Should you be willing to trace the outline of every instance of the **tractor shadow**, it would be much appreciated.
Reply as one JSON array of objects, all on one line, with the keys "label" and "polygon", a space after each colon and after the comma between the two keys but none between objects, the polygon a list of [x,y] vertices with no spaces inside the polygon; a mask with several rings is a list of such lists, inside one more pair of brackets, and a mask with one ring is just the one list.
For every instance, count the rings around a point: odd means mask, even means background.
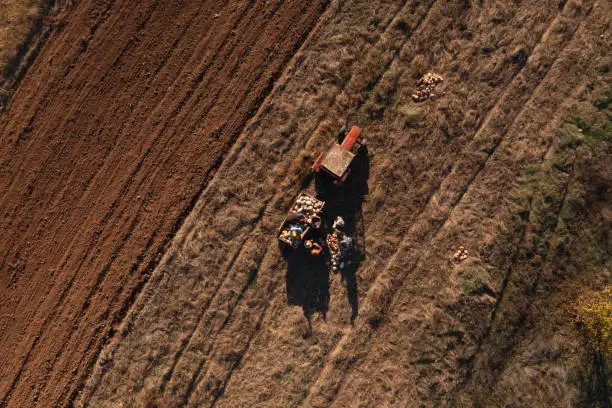
[{"label": "tractor shadow", "polygon": [[[317,197],[326,202],[324,211],[322,231],[312,233],[310,239],[325,241],[325,231],[331,231],[333,222],[339,215],[345,220],[345,232],[355,239],[356,249],[352,255],[350,261],[341,272],[341,276],[346,286],[347,299],[351,309],[351,324],[358,315],[359,301],[356,274],[361,263],[365,258],[366,253],[362,204],[368,192],[367,182],[369,177],[369,154],[366,146],[361,146],[351,165],[351,171],[343,185],[335,185],[327,176],[315,174],[315,185]],[[296,250],[281,246],[282,253],[287,263],[286,286],[288,305],[301,306],[311,332],[311,318],[314,313],[320,313],[324,320],[329,309],[330,293],[330,274],[329,263],[330,255],[326,248],[320,256],[312,256],[302,246]]]}]

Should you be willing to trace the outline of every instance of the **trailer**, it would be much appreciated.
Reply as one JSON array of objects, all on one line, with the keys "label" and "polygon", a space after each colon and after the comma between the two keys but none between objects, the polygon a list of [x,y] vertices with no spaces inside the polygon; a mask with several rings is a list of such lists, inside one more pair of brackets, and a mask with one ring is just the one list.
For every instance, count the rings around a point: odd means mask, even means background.
[{"label": "trailer", "polygon": [[296,199],[290,209],[287,215],[281,224],[277,232],[277,238],[281,243],[290,247],[296,249],[301,245],[312,228],[318,229],[321,228],[322,216],[322,211],[326,202],[319,200],[305,192],[301,192]]}]

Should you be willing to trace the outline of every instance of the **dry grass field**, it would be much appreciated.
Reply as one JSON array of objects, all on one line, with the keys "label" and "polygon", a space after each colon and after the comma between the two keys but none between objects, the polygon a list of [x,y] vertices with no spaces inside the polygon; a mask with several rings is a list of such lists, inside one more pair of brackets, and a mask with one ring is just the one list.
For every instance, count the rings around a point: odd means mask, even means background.
[{"label": "dry grass field", "polygon": [[42,0],[9,0],[3,1],[0,5],[0,37],[0,73],[6,74],[7,66],[18,57],[22,46],[40,23],[42,15]]},{"label": "dry grass field", "polygon": [[[115,339],[103,352],[81,402],[85,406],[137,406],[148,400],[164,406],[305,406],[505,406],[575,406],[588,397],[579,382],[586,375],[580,337],[564,301],[577,297],[577,288],[609,284],[609,150],[609,137],[598,140],[592,151],[565,140],[567,132],[576,132],[571,118],[577,108],[591,112],[604,83],[609,83],[609,62],[605,54],[611,9],[601,2],[575,2],[512,6],[502,2],[476,6],[443,2],[337,3],[331,8],[227,158],[181,230]],[[355,211],[365,224],[365,261],[342,279],[317,268],[299,268],[281,257],[273,233],[294,195],[313,184],[307,172],[313,153],[325,146],[345,120],[362,125],[369,141],[365,168],[342,191],[347,201],[334,204],[338,213]],[[442,96],[420,105],[409,97],[416,81],[426,70],[443,74]],[[584,188],[604,191],[600,197],[576,187],[574,167],[595,165],[593,180],[584,180]],[[584,253],[583,245],[593,249],[594,259],[570,258],[555,248],[569,235],[567,253]],[[459,244],[468,247],[472,256],[458,265],[451,260]],[[575,194],[589,212],[576,209],[573,227],[567,202]],[[366,182],[364,203],[348,198]],[[604,406],[609,396],[598,389],[593,398]],[[582,265],[590,265],[591,275],[582,275]],[[595,116],[584,117],[585,123],[596,123]]]},{"label": "dry grass field", "polygon": [[43,12],[43,0],[5,0],[0,5],[0,103],[4,106],[4,101],[8,97],[9,91],[7,84],[7,79],[11,76],[18,66],[23,55],[27,53],[32,39],[40,29],[42,24]]},{"label": "dry grass field", "polygon": [[[81,283],[86,299],[73,295],[71,304],[96,301],[81,308],[61,307],[38,332],[44,337],[57,332],[54,318],[61,317],[75,328],[60,349],[47,339],[48,351],[34,343],[17,373],[0,365],[0,406],[142,407],[611,407],[609,338],[610,288],[612,281],[612,146],[611,3],[599,0],[540,0],[531,2],[418,0],[336,1],[311,10],[317,24],[302,24],[302,33],[285,42],[285,66],[240,119],[225,119],[233,104],[221,86],[217,98],[207,99],[207,89],[195,88],[211,106],[229,101],[224,112],[193,109],[187,118],[197,124],[218,123],[220,131],[200,132],[201,139],[185,137],[188,149],[231,127],[236,137],[224,136],[226,147],[197,189],[164,206],[154,204],[173,194],[173,188],[153,190],[145,205],[161,213],[180,207],[179,203],[191,199],[164,246],[128,244],[120,246],[123,261],[94,280]],[[324,262],[282,252],[274,235],[290,204],[301,190],[317,191],[327,203],[328,217],[343,216],[356,236],[362,257],[340,274],[331,274]],[[309,171],[311,163],[346,123],[360,125],[368,143],[358,154],[346,184],[332,189]],[[411,98],[419,77],[433,71],[444,78],[432,99],[418,103]],[[136,105],[137,118],[121,113],[135,127],[153,118]],[[128,297],[109,297],[123,282],[136,289]],[[145,270],[130,268],[130,251],[147,260]],[[117,206],[128,210],[139,191],[131,188]],[[139,229],[159,220],[134,211]],[[119,299],[120,311],[95,314],[95,310]],[[234,46],[242,57],[258,54],[237,39]],[[155,110],[171,129],[173,109]],[[48,355],[55,359],[48,374],[37,374]],[[461,245],[468,250],[468,258],[458,262],[453,255]],[[229,39],[249,29],[237,23],[227,34]],[[275,13],[266,2],[254,2],[260,13]],[[29,388],[54,400],[28,399]],[[224,77],[234,81],[261,65]],[[14,323],[4,319],[0,342]],[[81,342],[95,343],[80,359]],[[114,122],[109,116],[86,129]],[[157,175],[154,157],[145,167]],[[78,333],[98,324],[90,337]],[[162,164],[168,150],[161,149],[157,156]],[[41,365],[27,364],[33,354]],[[176,166],[174,177],[187,167]],[[102,266],[94,255],[89,263]],[[300,14],[288,6],[289,16]]]}]

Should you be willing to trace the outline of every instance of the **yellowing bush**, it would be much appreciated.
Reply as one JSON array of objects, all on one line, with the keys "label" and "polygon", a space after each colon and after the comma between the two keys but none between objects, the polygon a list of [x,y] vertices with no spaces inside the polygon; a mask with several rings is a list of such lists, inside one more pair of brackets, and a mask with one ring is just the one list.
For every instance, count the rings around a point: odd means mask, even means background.
[{"label": "yellowing bush", "polygon": [[612,353],[610,340],[610,336],[612,329],[612,287],[608,286],[599,292],[592,292],[583,296],[577,301],[576,308],[576,316],[579,323],[583,324],[587,332],[591,345],[599,352],[608,358]]}]

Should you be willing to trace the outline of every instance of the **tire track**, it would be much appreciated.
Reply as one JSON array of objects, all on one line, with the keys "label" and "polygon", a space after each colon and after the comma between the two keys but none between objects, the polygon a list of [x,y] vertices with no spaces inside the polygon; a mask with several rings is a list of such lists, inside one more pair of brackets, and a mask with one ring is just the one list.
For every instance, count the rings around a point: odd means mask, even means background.
[{"label": "tire track", "polygon": [[570,163],[571,169],[568,175],[568,180],[565,186],[561,199],[561,203],[555,219],[555,228],[553,233],[547,244],[547,253],[541,268],[539,268],[531,289],[532,295],[538,294],[537,292],[542,273],[547,266],[552,262],[553,250],[551,243],[557,234],[561,223],[561,215],[567,203],[567,195],[575,174],[576,153],[574,153],[571,164]]},{"label": "tire track", "polygon": [[[235,360],[220,386],[214,396],[210,406],[212,408],[222,396],[234,372],[248,351],[253,340],[261,327],[261,323],[264,318],[273,298],[279,283],[282,281],[282,276],[278,276],[274,279],[267,282],[267,286],[264,290],[265,294],[258,298],[268,299],[263,302],[262,309],[258,316],[255,324],[247,337],[247,341],[239,353],[240,357]],[[188,383],[187,392],[183,399],[183,406],[189,406],[194,392],[199,389],[199,386],[205,378],[198,378],[205,363],[211,360],[204,358],[201,362],[197,374],[193,375],[190,382]],[[230,314],[223,320],[223,325],[217,333],[216,338],[230,321],[231,316],[238,305],[242,297],[238,297],[235,302]],[[266,259],[274,256],[274,250],[268,250],[261,258],[258,262],[260,268]],[[210,346],[210,350],[207,354],[208,357],[213,353],[216,344],[213,342]],[[243,287],[248,290],[250,282]],[[274,248],[274,242],[267,247]]]},{"label": "tire track", "polygon": [[[190,345],[195,334],[202,324],[209,321],[203,319],[208,311],[210,306],[215,299],[221,288],[225,282],[225,280],[221,280],[216,286],[211,297],[207,299],[197,319],[193,329],[183,341],[181,346],[175,355],[174,359],[167,373],[163,377],[162,381],[159,388],[161,392],[165,391],[167,385],[171,379],[178,364],[184,352]],[[244,247],[244,242],[238,252],[232,257],[228,266],[225,271],[226,276],[233,269],[233,265],[240,256]],[[232,314],[234,308],[237,302],[228,313],[228,316],[217,333],[217,334],[224,328]],[[254,230],[258,224],[254,224],[251,229],[248,235],[250,235]],[[216,317],[214,312],[212,317]],[[263,214],[260,211],[260,216]],[[246,237],[245,241],[249,239]]]},{"label": "tire track", "polygon": [[[529,226],[529,221],[532,217],[532,205],[533,197],[529,198],[527,210],[528,214],[527,220],[521,228],[521,239],[518,241],[515,253],[513,254],[511,262],[507,272],[504,277],[499,295],[495,303],[491,316],[491,320],[483,337],[479,342],[476,349],[475,356],[477,356],[482,346],[488,338],[492,328],[496,321],[496,317],[499,309],[504,300],[506,290],[508,283],[512,278],[513,272],[518,261],[518,257],[524,241],[524,238]],[[560,207],[556,215],[555,232],[556,233],[561,212],[566,199],[567,192],[569,188],[569,179],[563,193]],[[540,171],[543,171],[542,167],[545,163],[545,157],[555,148],[552,142],[541,158],[542,165]],[[566,110],[562,103],[558,110],[558,114]],[[551,121],[551,126],[556,127],[558,121]],[[552,237],[547,242],[547,248],[549,248]],[[545,260],[540,272],[547,263]],[[571,165],[573,170],[575,157]],[[531,290],[535,293],[535,288]]]},{"label": "tire track", "polygon": [[[222,384],[222,388],[220,389],[218,394],[216,394],[210,406],[212,408],[214,407],[219,399],[223,395],[228,384],[234,372],[241,362],[243,357],[249,349],[252,341],[255,337],[261,327],[261,324],[265,315],[270,302],[268,302],[264,305],[264,309],[260,315],[256,323],[254,331],[250,335],[247,342],[244,347],[240,353],[240,357],[233,364],[231,370],[227,374]],[[192,395],[192,391],[186,395],[185,400],[184,398],[185,404],[183,405],[187,405]],[[268,297],[272,298],[274,291],[276,288],[276,283],[271,289]]]},{"label": "tire track", "polygon": [[[513,274],[519,263],[518,256],[521,251],[525,249],[524,244],[526,232],[533,228],[530,221],[532,218],[532,209],[533,197],[529,196],[527,211],[528,213],[527,220],[521,227],[521,236],[517,244],[501,286],[500,292],[493,307],[490,320],[486,330],[482,337],[477,343],[471,362],[470,367],[465,379],[457,388],[461,386],[465,387],[473,378],[476,363],[479,359],[483,348],[488,341],[492,330],[496,323],[499,310],[504,302],[506,291],[509,281],[513,278]],[[571,183],[575,160],[574,154],[567,183],[564,183],[564,187],[558,210],[555,215],[555,227],[553,233],[546,242],[546,255],[541,267],[537,269],[536,276],[531,287],[531,296],[536,295],[537,287],[542,272],[550,261],[552,254],[551,243],[558,232],[560,216],[565,206],[567,194]],[[569,96],[564,102],[560,104],[553,119],[547,127],[549,129],[555,130],[559,125],[561,113],[567,112]],[[540,159],[540,173],[545,171],[546,158],[554,148],[554,140],[542,155]],[[574,92],[572,98],[576,98],[579,92]],[[583,85],[577,87],[577,89],[582,89]],[[531,309],[531,301],[527,307]]]},{"label": "tire track", "polygon": [[[234,310],[237,308],[238,304],[246,292],[253,282],[256,277],[249,276],[246,283],[243,286],[239,294],[234,301],[231,308],[224,319],[220,327],[212,337],[213,341],[209,345],[201,361],[191,377],[191,379],[187,385],[187,391],[183,398],[183,406],[188,405],[191,396],[196,388],[197,381],[202,371],[206,366],[206,362],[211,361],[206,358],[212,353],[214,346],[214,340],[223,330],[229,322],[233,315]],[[244,355],[248,349],[253,336],[251,336],[241,355]],[[256,268],[258,271],[261,266],[264,258],[263,256],[258,262],[257,260]],[[260,327],[264,314],[261,314],[256,325]],[[240,360],[237,360],[232,370],[238,366]],[[270,298],[276,286],[275,284],[270,293]],[[229,373],[226,382],[231,377],[231,373]],[[212,318],[215,318],[214,312]],[[267,308],[268,302],[265,307]],[[167,384],[170,379],[168,379]]]},{"label": "tire track", "polygon": [[[473,380],[475,370],[478,363],[483,352],[483,348],[489,343],[489,338],[493,329],[496,324],[499,311],[506,297],[506,291],[508,284],[513,278],[516,267],[520,264],[518,257],[521,252],[525,249],[524,244],[526,233],[531,227],[530,222],[526,221],[521,227],[521,236],[518,242],[509,267],[503,281],[501,289],[491,314],[491,318],[483,337],[478,342],[467,373],[464,381],[460,384],[464,386]],[[555,215],[556,219],[555,228],[552,235],[546,242],[547,248],[547,254],[542,266],[538,268],[537,275],[530,289],[532,292],[531,297],[535,292],[539,276],[550,260],[551,248],[551,243],[558,230],[558,221],[562,212],[565,202],[566,195],[569,188],[570,179],[564,186],[563,197],[558,211]],[[530,199],[528,208],[529,214],[528,219],[532,218],[532,200]],[[527,308],[530,309],[532,302],[529,302]],[[512,336],[517,336],[516,331]]]}]

